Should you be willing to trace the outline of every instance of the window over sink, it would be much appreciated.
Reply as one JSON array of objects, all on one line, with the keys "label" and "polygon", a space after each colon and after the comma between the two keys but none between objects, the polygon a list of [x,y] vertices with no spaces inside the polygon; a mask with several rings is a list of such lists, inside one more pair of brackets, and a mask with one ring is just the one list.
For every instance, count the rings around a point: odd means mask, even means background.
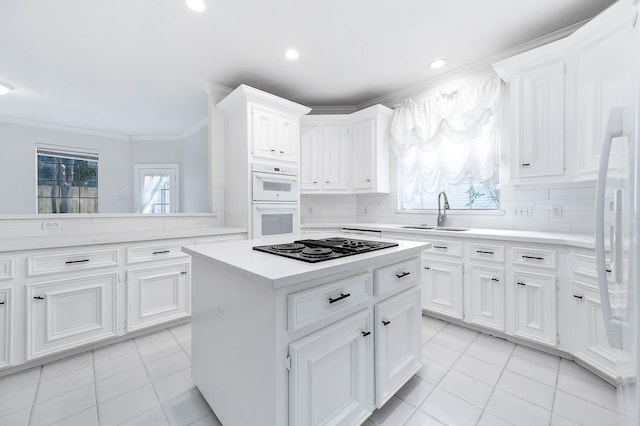
[{"label": "window over sink", "polygon": [[492,78],[475,85],[464,86],[450,93],[440,93],[421,100],[408,99],[401,105],[395,106],[391,127],[391,144],[398,157],[398,195],[399,209],[407,211],[416,210],[437,209],[437,195],[442,191],[447,192],[450,209],[477,209],[490,210],[499,208],[499,167],[498,163],[499,123],[501,104],[501,81],[497,78]]}]

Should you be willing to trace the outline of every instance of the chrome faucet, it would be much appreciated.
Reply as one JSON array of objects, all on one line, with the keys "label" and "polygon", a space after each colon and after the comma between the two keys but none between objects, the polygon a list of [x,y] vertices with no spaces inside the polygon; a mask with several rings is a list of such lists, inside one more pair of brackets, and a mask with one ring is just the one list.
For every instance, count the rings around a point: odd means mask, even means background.
[{"label": "chrome faucet", "polygon": [[[450,207],[448,201],[447,194],[443,191],[438,194],[438,207],[437,226],[443,226],[447,216],[446,210],[451,208]],[[444,196],[444,207],[441,211],[441,196]]]}]

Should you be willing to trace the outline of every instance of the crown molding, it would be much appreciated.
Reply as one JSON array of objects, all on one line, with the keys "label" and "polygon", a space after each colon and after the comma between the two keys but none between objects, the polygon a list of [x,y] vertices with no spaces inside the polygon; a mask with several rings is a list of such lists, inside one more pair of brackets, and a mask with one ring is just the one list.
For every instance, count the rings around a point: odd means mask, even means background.
[{"label": "crown molding", "polygon": [[13,124],[32,127],[76,133],[110,138],[122,140],[130,140],[129,136],[124,134],[79,128],[42,122],[16,118],[7,116],[0,116],[0,122],[9,124]]},{"label": "crown molding", "polygon": [[185,131],[180,137],[181,139],[185,139],[191,136],[207,125],[209,120],[207,116],[206,116],[200,120],[190,128]]},{"label": "crown molding", "polygon": [[310,115],[315,115],[336,114],[350,114],[358,110],[355,105],[345,105],[343,106],[310,106],[311,110]]}]

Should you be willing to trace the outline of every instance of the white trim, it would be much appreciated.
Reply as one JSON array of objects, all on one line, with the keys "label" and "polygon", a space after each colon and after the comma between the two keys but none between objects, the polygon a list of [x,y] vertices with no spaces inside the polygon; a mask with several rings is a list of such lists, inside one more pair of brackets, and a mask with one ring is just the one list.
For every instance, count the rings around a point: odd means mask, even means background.
[{"label": "white trim", "polygon": [[108,132],[86,129],[67,126],[60,125],[41,122],[5,116],[0,116],[0,122],[9,124],[13,124],[33,127],[77,133],[104,137],[122,140],[130,140],[129,136],[123,134]]},{"label": "white trim", "polygon": [[357,107],[354,105],[345,105],[343,106],[310,106],[311,110],[310,115],[336,114],[350,114],[357,111]]},{"label": "white trim", "polygon": [[209,120],[208,116],[205,116],[204,118],[199,121],[190,128],[185,131],[181,136],[182,139],[185,139],[191,136],[207,125]]},{"label": "white trim", "polygon": [[158,136],[150,135],[140,135],[136,136],[129,136],[130,141],[173,141],[180,142],[182,141],[181,136],[177,135],[156,135]]}]

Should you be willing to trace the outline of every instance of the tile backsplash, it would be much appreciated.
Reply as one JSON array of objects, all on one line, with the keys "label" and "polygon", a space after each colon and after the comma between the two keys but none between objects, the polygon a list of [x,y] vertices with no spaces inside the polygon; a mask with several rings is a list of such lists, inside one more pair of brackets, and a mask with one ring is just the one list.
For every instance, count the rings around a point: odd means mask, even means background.
[{"label": "tile backsplash", "polygon": [[[500,210],[495,212],[486,211],[469,213],[462,211],[448,211],[447,225],[480,228],[527,230],[593,234],[595,194],[595,181],[587,182],[520,185],[503,186],[500,192]],[[360,222],[365,223],[436,224],[437,212],[406,213],[397,211],[397,193],[384,194],[340,195],[302,195],[301,200],[301,223],[347,223]],[[559,208],[562,217],[553,217],[553,207]],[[522,208],[523,216],[518,213]]]}]

